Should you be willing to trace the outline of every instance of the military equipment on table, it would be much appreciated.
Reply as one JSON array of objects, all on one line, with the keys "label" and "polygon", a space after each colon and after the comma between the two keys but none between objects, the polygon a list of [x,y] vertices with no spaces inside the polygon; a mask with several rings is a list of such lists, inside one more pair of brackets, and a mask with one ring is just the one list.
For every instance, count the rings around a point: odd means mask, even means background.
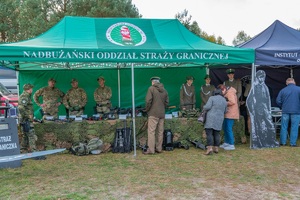
[{"label": "military equipment on table", "polygon": [[166,129],[165,131],[164,129],[163,142],[163,149],[167,151],[172,151],[174,149],[173,140],[173,134],[170,129]]},{"label": "military equipment on table", "polygon": [[201,148],[199,149],[205,150],[206,148],[206,147],[203,143],[199,142],[196,140],[193,141],[189,139],[186,140],[190,142],[197,148]]},{"label": "military equipment on table", "polygon": [[106,119],[113,120],[118,118],[118,109],[120,108],[116,107],[114,108],[110,108],[110,112],[106,113],[103,113],[102,119],[104,120]]},{"label": "military equipment on table", "polygon": [[136,106],[135,113],[136,116],[141,116],[146,117],[147,115],[147,113],[144,107],[138,106],[137,108]]},{"label": "military equipment on table", "polygon": [[[117,114],[122,115],[126,115],[128,117],[132,117],[133,113],[132,114],[133,110],[132,108],[118,108]],[[135,116],[143,116],[143,117],[147,116],[147,112],[146,112],[144,107],[140,106],[137,106],[135,109]]]},{"label": "military equipment on table", "polygon": [[72,145],[72,147],[68,150],[75,155],[81,156],[83,155],[87,155],[91,153],[92,154],[97,154],[101,153],[101,148],[103,144],[102,140],[101,140],[98,138],[94,138],[87,142],[78,142]]},{"label": "military equipment on table", "polygon": [[187,150],[189,149],[189,145],[186,144],[186,145],[183,144],[179,141],[176,142],[175,141],[173,145],[175,149],[176,148],[185,148],[183,149]]},{"label": "military equipment on table", "polygon": [[130,123],[130,127],[126,127],[127,122],[128,121],[124,120],[124,127],[122,128],[117,128],[115,134],[113,146],[113,150],[112,148],[113,153],[127,153],[131,152],[133,148],[132,147],[132,122]]}]

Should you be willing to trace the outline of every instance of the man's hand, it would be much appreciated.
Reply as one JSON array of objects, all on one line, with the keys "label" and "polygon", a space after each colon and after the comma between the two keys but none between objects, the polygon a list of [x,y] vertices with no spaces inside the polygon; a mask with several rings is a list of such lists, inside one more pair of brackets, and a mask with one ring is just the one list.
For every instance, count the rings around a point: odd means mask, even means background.
[{"label": "man's hand", "polygon": [[72,108],[76,111],[79,111],[80,109],[80,107],[78,106],[76,106]]}]

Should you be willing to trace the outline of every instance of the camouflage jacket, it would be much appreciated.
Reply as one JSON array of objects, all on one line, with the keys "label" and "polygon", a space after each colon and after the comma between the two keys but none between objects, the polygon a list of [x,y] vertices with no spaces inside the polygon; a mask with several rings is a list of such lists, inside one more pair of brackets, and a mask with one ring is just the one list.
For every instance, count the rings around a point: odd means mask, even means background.
[{"label": "camouflage jacket", "polygon": [[30,94],[25,91],[19,96],[18,102],[19,118],[20,122],[23,122],[27,120],[32,121],[33,119],[33,103],[31,99],[31,94]]},{"label": "camouflage jacket", "polygon": [[112,96],[112,92],[110,87],[105,86],[103,87],[99,87],[95,90],[94,95],[94,100],[99,104],[110,103],[110,100]]},{"label": "camouflage jacket", "polygon": [[62,101],[64,94],[64,93],[57,88],[52,88],[48,86],[46,87],[44,87],[36,91],[36,93],[34,95],[34,100],[37,105],[41,106],[41,103],[39,101],[39,97],[42,96],[43,98],[43,103],[47,105],[48,106],[55,106],[55,105],[60,97]]},{"label": "camouflage jacket", "polygon": [[85,90],[81,88],[71,88],[66,94],[63,99],[63,103],[68,110],[70,107],[74,107],[76,106],[80,108],[82,108],[86,105],[87,101],[87,96]]}]

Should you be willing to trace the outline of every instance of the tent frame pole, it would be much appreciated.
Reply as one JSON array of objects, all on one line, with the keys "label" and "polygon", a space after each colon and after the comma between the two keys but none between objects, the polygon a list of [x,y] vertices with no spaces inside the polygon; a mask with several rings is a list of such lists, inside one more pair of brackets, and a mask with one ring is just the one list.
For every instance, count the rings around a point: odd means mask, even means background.
[{"label": "tent frame pole", "polygon": [[[256,76],[256,66],[253,62],[252,64],[251,73],[251,89],[254,89],[254,83]],[[252,130],[250,130],[250,149],[252,146],[252,137],[253,139],[252,135],[252,133],[253,135]],[[252,121],[251,123],[251,128],[252,126]]]},{"label": "tent frame pole", "polygon": [[132,62],[131,66],[132,86],[132,123],[133,137],[134,153],[134,157],[136,157],[136,132],[135,115],[135,98],[134,81],[134,65]]},{"label": "tent frame pole", "polygon": [[117,69],[118,67],[118,107],[120,108],[121,107],[121,103],[120,90],[120,68],[118,65]]}]

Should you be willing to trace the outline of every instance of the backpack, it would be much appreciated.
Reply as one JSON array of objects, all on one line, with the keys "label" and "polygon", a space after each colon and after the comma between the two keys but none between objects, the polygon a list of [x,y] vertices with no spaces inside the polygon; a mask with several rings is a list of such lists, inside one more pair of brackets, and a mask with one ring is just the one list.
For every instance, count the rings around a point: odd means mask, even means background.
[{"label": "backpack", "polygon": [[126,127],[126,119],[124,122],[124,128],[117,128],[115,134],[114,141],[112,145],[112,152],[115,153],[127,153],[131,152],[133,148],[132,141],[133,137],[132,136],[132,131],[131,127]]},{"label": "backpack", "polygon": [[93,138],[87,143],[80,142],[74,143],[70,149],[71,153],[72,153],[79,156],[91,154],[100,154],[101,152],[101,148],[103,145],[103,141],[98,138]]},{"label": "backpack", "polygon": [[173,140],[173,134],[171,130],[170,129],[166,129],[165,131],[164,129],[163,138],[163,149],[167,151],[173,151],[174,147]]}]

